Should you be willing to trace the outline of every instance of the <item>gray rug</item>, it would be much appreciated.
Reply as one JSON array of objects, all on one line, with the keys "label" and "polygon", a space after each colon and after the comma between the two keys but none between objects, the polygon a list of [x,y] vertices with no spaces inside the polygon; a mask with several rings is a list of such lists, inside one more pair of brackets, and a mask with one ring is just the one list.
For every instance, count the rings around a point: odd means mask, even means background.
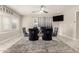
[{"label": "gray rug", "polygon": [[11,47],[5,51],[3,52],[6,53],[72,53],[76,52],[76,51],[66,44],[61,41],[57,40],[59,41],[55,40],[47,41],[40,40],[36,41],[31,41],[23,39],[22,39],[19,41]]}]

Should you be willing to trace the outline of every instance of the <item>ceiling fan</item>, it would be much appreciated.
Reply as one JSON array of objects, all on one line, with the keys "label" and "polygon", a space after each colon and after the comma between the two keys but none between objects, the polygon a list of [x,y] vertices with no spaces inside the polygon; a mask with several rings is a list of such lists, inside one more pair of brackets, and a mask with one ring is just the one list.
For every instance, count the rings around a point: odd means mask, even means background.
[{"label": "ceiling fan", "polygon": [[46,6],[42,5],[41,5],[40,10],[34,11],[31,12],[34,13],[49,13],[45,10]]}]

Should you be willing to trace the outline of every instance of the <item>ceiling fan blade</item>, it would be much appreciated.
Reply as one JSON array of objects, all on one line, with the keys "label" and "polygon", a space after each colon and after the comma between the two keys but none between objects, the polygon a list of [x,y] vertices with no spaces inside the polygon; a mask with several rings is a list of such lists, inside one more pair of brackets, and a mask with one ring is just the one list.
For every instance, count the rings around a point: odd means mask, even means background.
[{"label": "ceiling fan blade", "polygon": [[32,13],[47,13],[49,12],[45,11],[45,7],[47,6],[41,5],[41,9],[37,11],[32,11]]},{"label": "ceiling fan blade", "polygon": [[43,11],[45,13],[49,13],[47,11]]},{"label": "ceiling fan blade", "polygon": [[32,11],[32,13],[38,13],[40,11]]}]

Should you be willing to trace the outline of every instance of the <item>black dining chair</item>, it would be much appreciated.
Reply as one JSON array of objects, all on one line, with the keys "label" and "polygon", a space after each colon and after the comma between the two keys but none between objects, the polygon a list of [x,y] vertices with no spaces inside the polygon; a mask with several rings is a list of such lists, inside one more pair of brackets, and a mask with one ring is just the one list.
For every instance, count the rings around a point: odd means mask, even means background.
[{"label": "black dining chair", "polygon": [[48,29],[44,29],[42,39],[47,41],[52,40],[52,28],[46,28]]},{"label": "black dining chair", "polygon": [[34,41],[38,40],[39,36],[38,38],[38,34],[39,32],[37,28],[32,28],[30,29],[29,30],[29,39],[30,41]]}]

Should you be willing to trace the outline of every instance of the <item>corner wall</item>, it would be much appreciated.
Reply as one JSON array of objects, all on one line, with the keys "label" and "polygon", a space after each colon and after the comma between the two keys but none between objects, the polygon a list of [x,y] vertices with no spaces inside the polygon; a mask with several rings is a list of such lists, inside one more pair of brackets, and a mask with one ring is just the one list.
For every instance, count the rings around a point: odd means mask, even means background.
[{"label": "corner wall", "polygon": [[61,32],[60,36],[60,40],[67,44],[77,51],[78,52],[79,52],[79,48],[78,44],[79,46],[79,41],[76,37],[77,34],[78,36],[76,29],[77,31],[77,25],[76,27],[77,23],[76,12],[78,12],[79,10],[79,6],[74,6],[76,7],[70,8],[69,9],[64,11],[63,13],[65,17],[64,18],[64,22],[61,24],[60,29],[62,28],[63,30]]},{"label": "corner wall", "polygon": [[79,7],[78,6],[74,6],[74,7],[68,9],[63,12],[64,16],[64,22],[60,24],[60,29],[62,29],[62,30],[60,35],[63,36],[64,36],[70,39],[75,40],[76,40],[76,13],[79,9]]}]

